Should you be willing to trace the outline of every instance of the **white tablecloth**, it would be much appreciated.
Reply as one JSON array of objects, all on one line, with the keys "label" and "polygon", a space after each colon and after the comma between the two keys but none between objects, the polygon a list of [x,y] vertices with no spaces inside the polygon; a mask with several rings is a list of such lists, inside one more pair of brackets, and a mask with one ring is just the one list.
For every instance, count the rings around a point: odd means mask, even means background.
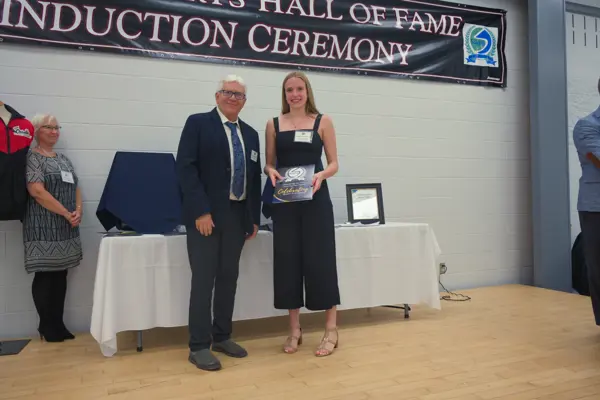
[{"label": "white tablecloth", "polygon": [[[187,255],[186,236],[144,235],[140,236],[105,236],[100,245],[94,290],[91,332],[105,356],[113,356],[117,350],[117,332],[146,330],[156,327],[187,326],[191,272]],[[338,272],[342,303],[339,310],[402,304],[425,304],[440,310],[437,258],[440,251],[434,232],[427,224],[399,223],[371,226],[344,226],[336,229]],[[283,315],[288,312],[273,309],[272,248],[272,233],[262,230],[255,239],[246,243],[242,254],[234,314],[234,320],[252,319]]]}]

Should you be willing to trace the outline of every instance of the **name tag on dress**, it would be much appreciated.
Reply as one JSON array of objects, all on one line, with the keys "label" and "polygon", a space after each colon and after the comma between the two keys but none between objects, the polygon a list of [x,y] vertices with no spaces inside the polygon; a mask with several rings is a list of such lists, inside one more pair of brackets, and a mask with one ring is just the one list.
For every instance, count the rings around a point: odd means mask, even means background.
[{"label": "name tag on dress", "polygon": [[63,182],[70,183],[74,184],[74,180],[73,175],[71,172],[61,170],[61,175]]},{"label": "name tag on dress", "polygon": [[312,143],[313,135],[313,131],[311,130],[296,130],[295,133],[294,142],[301,143]]}]

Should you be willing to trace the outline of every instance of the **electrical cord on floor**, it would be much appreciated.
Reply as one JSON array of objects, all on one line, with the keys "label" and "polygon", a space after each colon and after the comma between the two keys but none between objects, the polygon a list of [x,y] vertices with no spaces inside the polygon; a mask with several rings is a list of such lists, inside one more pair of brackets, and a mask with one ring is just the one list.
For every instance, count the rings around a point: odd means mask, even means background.
[{"label": "electrical cord on floor", "polygon": [[[447,289],[445,287],[442,283],[441,280],[437,280],[447,294],[449,295],[443,295],[439,298],[442,300],[449,301],[467,301],[471,300],[471,297],[462,294],[451,292]],[[455,298],[451,297],[455,295]]]}]

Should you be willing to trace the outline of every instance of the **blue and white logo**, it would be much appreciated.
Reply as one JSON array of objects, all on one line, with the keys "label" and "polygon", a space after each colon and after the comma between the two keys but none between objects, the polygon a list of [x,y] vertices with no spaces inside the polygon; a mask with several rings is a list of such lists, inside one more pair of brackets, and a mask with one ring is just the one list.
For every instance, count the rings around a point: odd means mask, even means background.
[{"label": "blue and white logo", "polygon": [[484,26],[465,23],[463,29],[463,47],[465,60],[464,64],[468,65],[494,67],[498,67],[498,51],[497,47],[498,41],[498,28]]}]

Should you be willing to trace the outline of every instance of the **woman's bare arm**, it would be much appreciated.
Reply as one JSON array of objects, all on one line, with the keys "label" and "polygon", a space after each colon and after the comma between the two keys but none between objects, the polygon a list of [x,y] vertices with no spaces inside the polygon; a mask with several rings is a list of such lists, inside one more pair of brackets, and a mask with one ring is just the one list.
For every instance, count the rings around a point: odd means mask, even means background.
[{"label": "woman's bare arm", "polygon": [[338,172],[339,167],[337,149],[336,135],[332,120],[329,116],[325,115],[322,118],[322,124],[323,132],[322,136],[324,145],[324,148],[328,164],[322,173],[324,180],[333,176]]}]

